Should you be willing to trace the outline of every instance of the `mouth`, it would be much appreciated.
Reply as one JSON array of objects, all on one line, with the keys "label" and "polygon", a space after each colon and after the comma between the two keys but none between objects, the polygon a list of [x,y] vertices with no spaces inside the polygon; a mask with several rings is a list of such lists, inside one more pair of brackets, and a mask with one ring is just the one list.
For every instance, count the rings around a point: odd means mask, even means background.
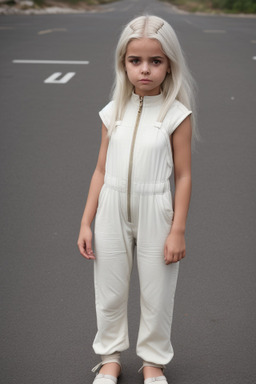
[{"label": "mouth", "polygon": [[147,79],[140,79],[139,82],[144,83],[148,83],[153,82],[151,80]]}]

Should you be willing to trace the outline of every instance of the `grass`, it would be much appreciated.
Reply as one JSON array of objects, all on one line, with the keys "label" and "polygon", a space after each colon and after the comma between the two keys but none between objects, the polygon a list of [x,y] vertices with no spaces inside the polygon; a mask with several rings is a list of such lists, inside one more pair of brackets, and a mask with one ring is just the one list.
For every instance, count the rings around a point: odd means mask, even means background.
[{"label": "grass", "polygon": [[[90,7],[97,6],[97,5],[110,3],[117,0],[33,0],[35,7],[37,8],[46,7],[44,6],[58,5],[58,4],[72,7],[81,6],[85,6],[84,7],[88,6],[88,8]],[[15,6],[16,4],[15,0],[6,0],[4,3],[11,6]]]},{"label": "grass", "polygon": [[177,6],[181,9],[191,12],[212,12],[219,13],[217,12],[234,13],[256,13],[256,0],[162,0]]},{"label": "grass", "polygon": [[[78,3],[83,4],[90,6],[93,6],[101,4],[105,4],[115,1],[113,0],[54,0],[55,3],[64,3],[68,5],[77,5]],[[33,0],[35,4],[40,5],[42,5],[46,3],[48,1],[42,0]]]}]

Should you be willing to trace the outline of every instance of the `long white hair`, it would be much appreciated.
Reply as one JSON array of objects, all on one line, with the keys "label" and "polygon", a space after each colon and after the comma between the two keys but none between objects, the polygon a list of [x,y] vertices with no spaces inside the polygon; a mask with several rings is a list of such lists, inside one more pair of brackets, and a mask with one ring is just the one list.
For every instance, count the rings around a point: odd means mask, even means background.
[{"label": "long white hair", "polygon": [[147,15],[138,17],[129,22],[123,30],[118,42],[115,55],[115,72],[116,74],[112,92],[112,98],[114,101],[114,110],[109,133],[109,137],[115,128],[115,121],[122,119],[126,104],[130,98],[133,91],[133,86],[130,82],[125,71],[125,58],[127,46],[132,39],[148,38],[158,40],[162,47],[163,52],[168,58],[170,62],[171,73],[166,76],[160,87],[164,97],[164,101],[157,121],[162,122],[165,116],[175,99],[177,99],[193,112],[191,117],[192,127],[192,139],[198,138],[198,134],[195,123],[196,119],[195,96],[195,83],[186,63],[179,41],[172,27],[166,21],[159,17]]}]

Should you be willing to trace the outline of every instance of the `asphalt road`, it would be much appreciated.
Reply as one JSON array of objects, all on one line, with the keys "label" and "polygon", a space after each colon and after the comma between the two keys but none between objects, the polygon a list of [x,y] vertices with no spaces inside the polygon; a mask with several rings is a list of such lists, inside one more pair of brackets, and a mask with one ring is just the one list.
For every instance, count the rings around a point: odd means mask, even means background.
[{"label": "asphalt road", "polygon": [[[96,329],[93,284],[93,262],[87,262],[79,255],[76,244],[80,224],[91,176],[95,166],[100,142],[101,125],[98,112],[108,101],[113,78],[113,58],[115,46],[122,26],[132,18],[144,12],[157,14],[172,24],[178,35],[190,66],[198,84],[198,121],[202,139],[193,155],[193,192],[187,227],[187,257],[182,261],[176,298],[172,338],[175,351],[175,358],[166,371],[169,382],[174,384],[252,384],[256,382],[256,338],[255,273],[256,183],[255,156],[256,134],[255,104],[256,86],[256,18],[193,15],[178,13],[170,6],[153,0],[125,0],[102,7],[102,12],[64,15],[16,15],[0,17],[0,49],[1,69],[0,122],[1,244],[1,332],[1,384],[91,384],[95,375],[89,371],[98,361],[91,348]],[[123,353],[123,373],[119,384],[144,382],[141,376],[136,373],[141,363],[134,353],[139,319],[139,291],[135,265],[132,278],[129,308],[130,332],[130,349]],[[89,64],[45,64],[17,63],[12,60],[67,60],[89,61]],[[61,73],[58,79],[69,73],[73,74],[67,83],[44,83],[55,73]]]}]

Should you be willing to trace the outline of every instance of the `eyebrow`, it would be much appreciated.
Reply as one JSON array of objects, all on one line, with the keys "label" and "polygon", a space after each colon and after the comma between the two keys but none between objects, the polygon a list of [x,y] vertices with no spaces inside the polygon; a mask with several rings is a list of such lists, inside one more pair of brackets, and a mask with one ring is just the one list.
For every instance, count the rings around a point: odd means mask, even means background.
[{"label": "eyebrow", "polygon": [[[140,56],[131,55],[127,57],[129,58],[127,59],[141,58]],[[150,59],[162,59],[165,57],[159,56],[152,56],[154,57],[150,57]]]}]

